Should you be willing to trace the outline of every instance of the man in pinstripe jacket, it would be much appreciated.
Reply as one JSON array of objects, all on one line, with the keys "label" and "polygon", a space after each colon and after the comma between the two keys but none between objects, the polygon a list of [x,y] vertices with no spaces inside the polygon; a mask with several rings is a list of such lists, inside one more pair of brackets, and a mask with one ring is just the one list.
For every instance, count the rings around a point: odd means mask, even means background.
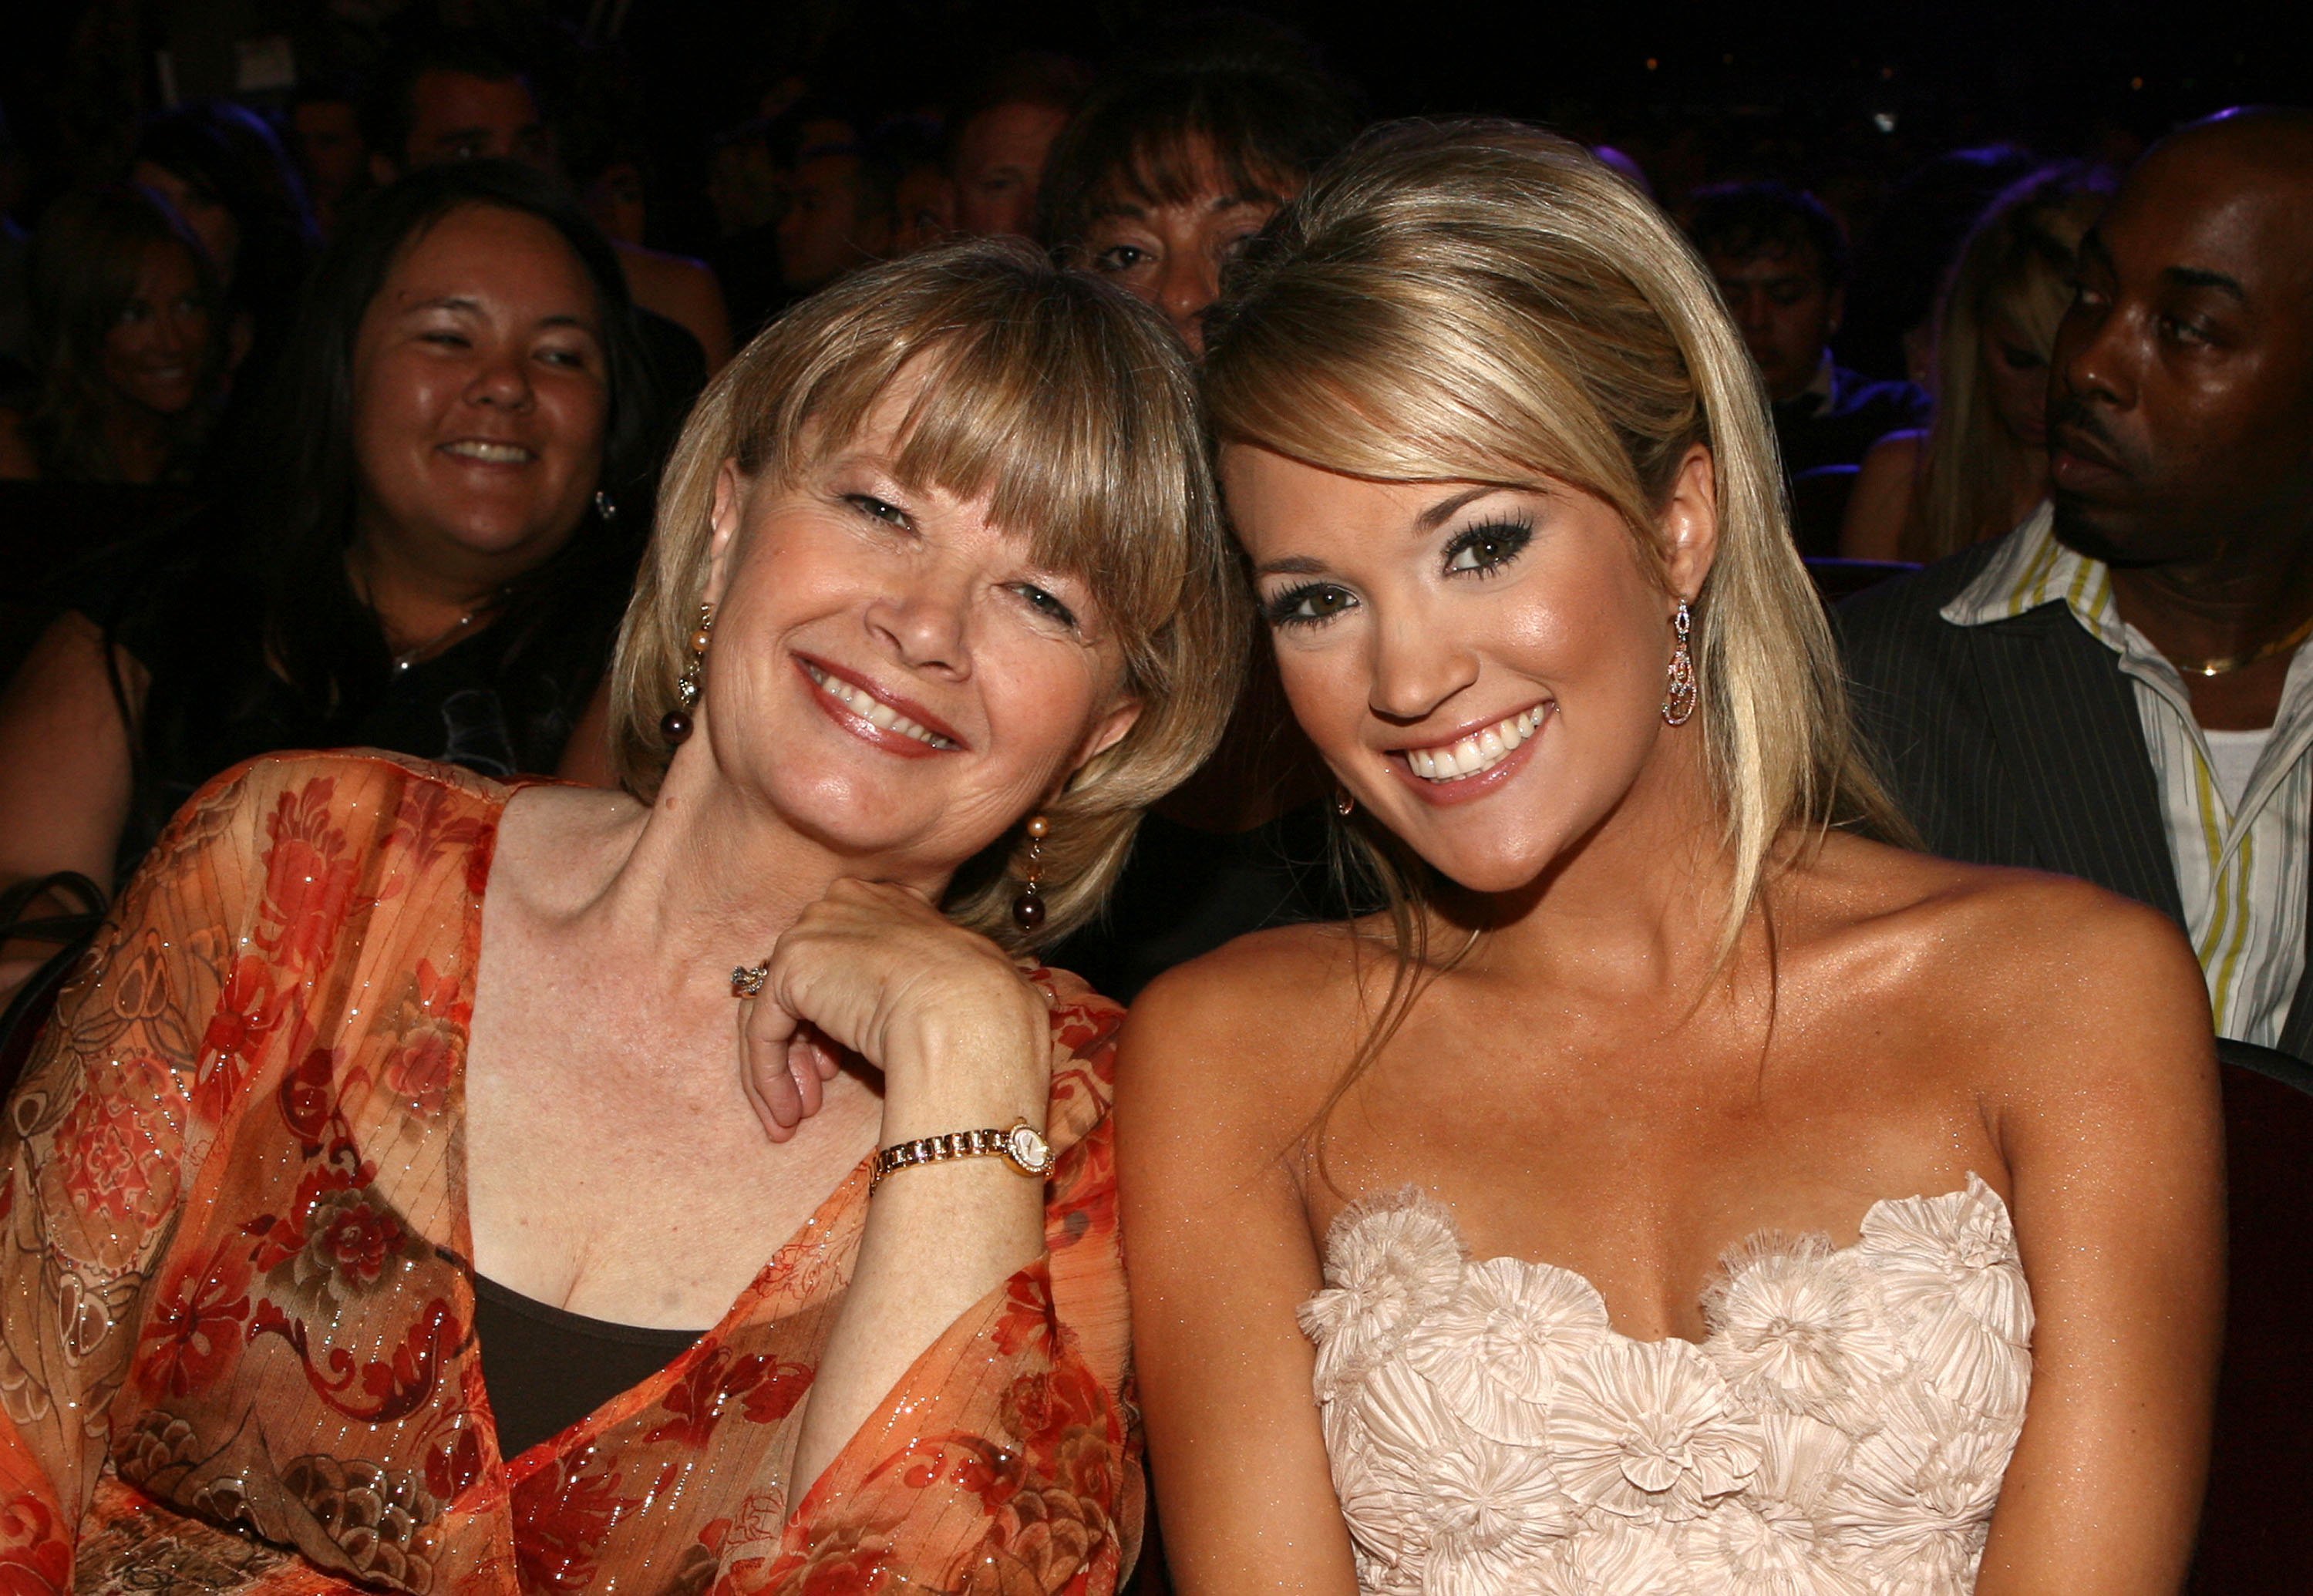
[{"label": "man in pinstripe jacket", "polygon": [[2230,113],[2184,129],[2148,153],[2083,245],[2078,293],[2058,334],[2049,391],[2052,500],[2008,537],[1850,602],[1841,617],[1859,719],[1930,848],[1956,858],[2074,873],[2165,911],[2185,929],[2201,956],[2219,1033],[2313,1057],[2313,966],[2308,962],[2309,857],[2313,855],[2313,648],[2300,648],[2313,633],[2313,112],[2266,110]]}]

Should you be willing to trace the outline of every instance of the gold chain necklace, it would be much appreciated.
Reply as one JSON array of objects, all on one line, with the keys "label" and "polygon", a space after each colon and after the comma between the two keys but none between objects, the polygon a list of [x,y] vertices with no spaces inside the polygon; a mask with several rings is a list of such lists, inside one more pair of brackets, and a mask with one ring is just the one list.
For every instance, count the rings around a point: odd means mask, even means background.
[{"label": "gold chain necklace", "polygon": [[2288,633],[2245,654],[2221,657],[2195,664],[2176,663],[2180,674],[2211,677],[2223,675],[2258,663],[2295,648],[2313,635],[2313,615]]}]

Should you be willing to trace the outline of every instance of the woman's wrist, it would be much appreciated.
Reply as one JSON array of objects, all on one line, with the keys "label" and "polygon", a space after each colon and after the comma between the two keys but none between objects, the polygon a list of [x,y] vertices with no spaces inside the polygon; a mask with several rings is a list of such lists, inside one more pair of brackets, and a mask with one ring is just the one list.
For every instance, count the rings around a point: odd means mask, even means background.
[{"label": "woman's wrist", "polygon": [[989,1128],[1003,1130],[1022,1120],[1041,1133],[1045,1125],[1051,1076],[1049,1020],[1042,994],[1023,981],[1015,993],[992,996],[989,1001],[950,1006],[926,1018],[919,1035],[893,1049],[884,1063],[885,1092],[881,1145],[950,1133]]}]

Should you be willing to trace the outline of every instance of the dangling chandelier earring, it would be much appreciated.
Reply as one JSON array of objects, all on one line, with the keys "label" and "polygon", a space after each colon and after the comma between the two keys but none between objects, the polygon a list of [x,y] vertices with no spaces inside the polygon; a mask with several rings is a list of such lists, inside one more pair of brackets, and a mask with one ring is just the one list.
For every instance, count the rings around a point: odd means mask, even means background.
[{"label": "dangling chandelier earring", "polygon": [[1675,642],[1668,668],[1667,692],[1660,710],[1665,722],[1673,727],[1684,726],[1691,718],[1698,701],[1698,683],[1689,640],[1693,624],[1688,603],[1682,598],[1672,621]]},{"label": "dangling chandelier earring", "polygon": [[1010,908],[1014,923],[1024,935],[1033,936],[1044,921],[1046,911],[1040,891],[1042,840],[1049,834],[1050,825],[1045,816],[1039,814],[1029,818],[1025,826],[1029,841],[1023,873],[1023,884]]},{"label": "dangling chandelier earring", "polygon": [[680,745],[691,733],[694,726],[690,713],[700,695],[699,679],[711,639],[713,604],[701,603],[699,622],[690,639],[690,657],[684,666],[676,684],[677,707],[667,711],[659,725],[663,736],[670,745]]}]

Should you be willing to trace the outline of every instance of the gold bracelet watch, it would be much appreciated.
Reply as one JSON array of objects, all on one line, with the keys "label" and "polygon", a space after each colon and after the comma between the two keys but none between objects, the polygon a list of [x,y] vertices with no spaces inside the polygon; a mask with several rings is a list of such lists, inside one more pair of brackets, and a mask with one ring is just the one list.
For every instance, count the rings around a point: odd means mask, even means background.
[{"label": "gold bracelet watch", "polygon": [[909,1166],[962,1158],[999,1155],[1021,1176],[1042,1178],[1051,1173],[1057,1158],[1044,1136],[1022,1118],[1007,1130],[983,1129],[919,1138],[880,1150],[875,1160],[871,1177],[871,1194],[887,1175]]}]

